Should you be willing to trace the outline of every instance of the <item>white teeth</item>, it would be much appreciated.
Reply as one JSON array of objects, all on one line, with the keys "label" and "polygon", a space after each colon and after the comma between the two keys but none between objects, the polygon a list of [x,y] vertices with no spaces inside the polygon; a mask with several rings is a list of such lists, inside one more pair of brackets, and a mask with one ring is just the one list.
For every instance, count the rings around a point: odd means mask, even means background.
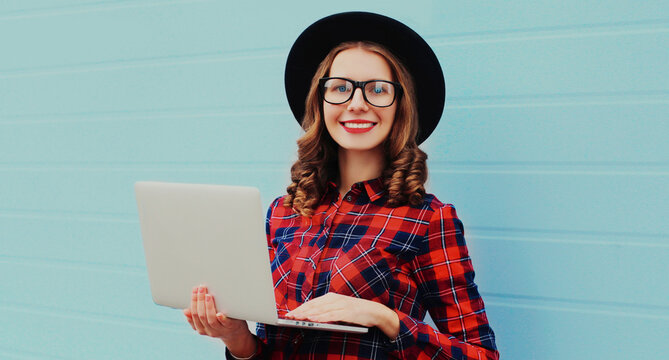
[{"label": "white teeth", "polygon": [[344,122],[343,125],[348,128],[370,128],[376,124],[373,123],[358,123],[348,122]]}]

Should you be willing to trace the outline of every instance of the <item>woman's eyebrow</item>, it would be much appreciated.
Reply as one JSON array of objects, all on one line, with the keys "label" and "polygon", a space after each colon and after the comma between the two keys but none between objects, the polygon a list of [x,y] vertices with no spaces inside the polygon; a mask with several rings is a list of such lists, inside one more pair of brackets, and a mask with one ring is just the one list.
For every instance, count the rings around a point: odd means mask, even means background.
[{"label": "woman's eyebrow", "polygon": [[378,80],[387,81],[394,81],[391,79],[387,79],[383,77],[372,77],[365,80],[359,80],[351,77],[341,76],[331,75],[328,77],[341,78],[349,80],[362,82]]}]

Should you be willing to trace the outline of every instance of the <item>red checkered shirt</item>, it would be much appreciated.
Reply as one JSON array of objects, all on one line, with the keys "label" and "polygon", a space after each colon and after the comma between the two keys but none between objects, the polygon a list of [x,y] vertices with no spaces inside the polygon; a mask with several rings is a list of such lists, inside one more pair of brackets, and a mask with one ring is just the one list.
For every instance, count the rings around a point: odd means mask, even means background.
[{"label": "red checkered shirt", "polygon": [[[283,206],[283,197],[277,198],[268,209],[266,227],[277,306],[280,316],[309,300],[330,292],[376,301],[394,310],[401,321],[398,338],[390,339],[377,328],[371,328],[367,334],[352,334],[313,330],[307,330],[258,324],[257,335],[261,340],[256,358],[287,359],[383,359],[391,358],[420,359],[499,359],[494,334],[488,322],[483,303],[474,281],[474,272],[465,242],[463,227],[452,205],[441,203],[434,195],[428,194],[419,206],[386,207],[387,195],[380,178],[355,184],[341,199],[335,184],[331,182],[312,218],[297,215],[292,209]],[[423,322],[428,311],[437,328]]]}]

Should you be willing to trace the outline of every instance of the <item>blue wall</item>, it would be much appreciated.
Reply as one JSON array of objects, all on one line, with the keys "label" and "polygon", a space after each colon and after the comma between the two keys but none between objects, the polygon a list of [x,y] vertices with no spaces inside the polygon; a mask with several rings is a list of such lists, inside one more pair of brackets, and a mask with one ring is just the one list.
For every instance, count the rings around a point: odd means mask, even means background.
[{"label": "blue wall", "polygon": [[669,222],[669,3],[665,1],[458,1],[364,2],[342,0],[326,4],[318,2],[242,1],[95,0],[21,1],[0,2],[0,359],[148,359],[221,358],[222,344],[195,334],[178,311],[155,306],[150,297],[132,187],[137,179],[258,185],[266,203],[285,190],[299,129],[290,113],[283,91],[283,67],[291,43],[306,26],[322,16],[345,10],[372,10],[397,18],[421,33],[436,51],[446,72],[447,104],[442,122],[424,147],[430,156],[429,190],[456,207],[464,223],[478,281],[504,359],[655,359],[669,353]]}]

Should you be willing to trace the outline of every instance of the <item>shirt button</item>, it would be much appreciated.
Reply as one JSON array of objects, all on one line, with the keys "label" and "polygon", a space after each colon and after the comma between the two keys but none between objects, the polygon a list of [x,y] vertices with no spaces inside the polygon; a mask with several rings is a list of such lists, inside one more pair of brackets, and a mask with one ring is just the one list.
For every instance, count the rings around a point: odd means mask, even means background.
[{"label": "shirt button", "polygon": [[302,333],[298,333],[295,337],[293,341],[292,341],[294,345],[297,345],[300,341],[303,336]]},{"label": "shirt button", "polygon": [[352,196],[351,195],[347,195],[349,196],[346,196],[346,200],[349,202],[353,201],[352,200]]}]

